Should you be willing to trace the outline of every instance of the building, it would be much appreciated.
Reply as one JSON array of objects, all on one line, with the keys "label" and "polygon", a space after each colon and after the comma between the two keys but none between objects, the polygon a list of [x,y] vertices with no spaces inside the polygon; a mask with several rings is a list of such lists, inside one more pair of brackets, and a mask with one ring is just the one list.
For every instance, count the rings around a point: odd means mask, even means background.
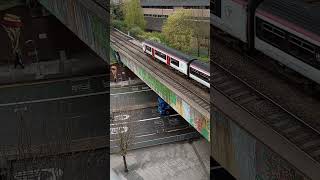
[{"label": "building", "polygon": [[173,13],[177,10],[181,9],[185,9],[190,10],[193,16],[205,21],[209,21],[210,15],[210,1],[208,0],[141,0],[141,5],[143,9],[144,16],[147,23],[146,30],[151,31],[161,31],[163,23],[168,16]]}]

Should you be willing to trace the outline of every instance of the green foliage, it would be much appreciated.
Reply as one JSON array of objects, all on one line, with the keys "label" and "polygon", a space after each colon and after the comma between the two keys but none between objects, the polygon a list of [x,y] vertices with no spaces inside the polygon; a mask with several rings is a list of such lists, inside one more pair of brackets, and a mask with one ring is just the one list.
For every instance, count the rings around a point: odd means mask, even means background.
[{"label": "green foliage", "polygon": [[144,32],[140,27],[136,26],[132,27],[129,31],[131,36],[136,37],[138,37],[144,33]]},{"label": "green foliage", "polygon": [[194,31],[193,32],[193,27],[190,23],[191,12],[187,10],[178,10],[174,13],[168,17],[167,21],[164,24],[162,30],[163,33],[167,42],[172,46],[177,49],[185,52],[189,52],[191,49],[191,41]]},{"label": "green foliage", "polygon": [[140,37],[140,38],[145,39],[152,40],[157,42],[166,44],[165,36],[162,33],[158,32],[147,32],[143,33]]},{"label": "green foliage", "polygon": [[112,23],[112,27],[113,27],[120,30],[124,32],[127,31],[127,27],[125,23],[123,22],[125,21],[117,20],[112,20],[111,23]]},{"label": "green foliage", "polygon": [[124,20],[124,14],[123,9],[121,5],[122,4],[117,4],[111,3],[110,6],[110,12],[112,19],[123,20]]},{"label": "green foliage", "polygon": [[124,3],[124,21],[126,24],[130,29],[136,26],[140,27],[140,29],[144,30],[146,25],[146,24],[140,3],[140,0],[129,0]]}]

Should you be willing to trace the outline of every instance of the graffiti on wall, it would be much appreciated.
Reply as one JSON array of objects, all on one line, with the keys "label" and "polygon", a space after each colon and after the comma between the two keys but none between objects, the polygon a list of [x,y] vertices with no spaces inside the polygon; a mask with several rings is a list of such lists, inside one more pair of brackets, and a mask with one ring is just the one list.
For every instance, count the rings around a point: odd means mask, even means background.
[{"label": "graffiti on wall", "polygon": [[128,60],[123,54],[119,53],[120,58],[123,63],[141,79],[152,89],[163,99],[176,111],[191,125],[195,128],[196,128],[199,133],[209,141],[210,141],[210,123],[209,119],[205,117],[200,113],[193,108],[181,98],[178,96],[170,89],[158,80],[151,74],[149,73],[144,69],[137,65],[133,62]]}]

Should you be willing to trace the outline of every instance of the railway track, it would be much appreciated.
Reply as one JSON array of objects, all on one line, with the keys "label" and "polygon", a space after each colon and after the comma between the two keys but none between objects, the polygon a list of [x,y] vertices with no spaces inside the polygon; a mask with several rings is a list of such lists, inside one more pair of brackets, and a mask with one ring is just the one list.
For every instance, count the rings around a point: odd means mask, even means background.
[{"label": "railway track", "polygon": [[214,65],[210,67],[214,67],[211,71],[212,87],[216,89],[242,108],[273,129],[292,143],[298,148],[304,152],[310,157],[320,163],[320,132],[316,129],[309,125],[299,118],[266,96],[256,90],[248,84],[224,68],[219,64],[217,62],[211,61]]},{"label": "railway track", "polygon": [[[150,59],[147,55],[145,55],[140,45],[139,47],[139,42],[132,42],[133,38],[123,35],[122,33],[115,31],[111,31],[111,40],[115,42],[116,41],[120,45],[114,44],[119,48],[125,51],[129,51],[132,53],[132,57],[138,60],[142,64],[147,67],[157,75],[170,84],[172,84],[175,88],[198,104],[209,112],[210,112],[210,98],[209,93],[205,91],[199,87],[194,85],[192,81],[187,79],[177,72],[175,72],[171,69],[170,69],[165,65]],[[190,86],[191,83],[194,86]]]},{"label": "railway track", "polygon": [[238,43],[234,38],[227,35],[221,30],[211,25],[211,32],[214,36],[215,40],[215,43],[220,43],[224,44],[233,50],[237,53],[242,55],[245,58],[249,60],[259,67],[274,75],[278,78],[282,79],[290,84],[300,91],[306,93],[319,99],[320,85],[318,85],[314,82],[291,69],[285,66],[273,59],[267,56],[262,53],[257,51],[252,54],[248,54],[244,48],[240,48],[247,45]]}]

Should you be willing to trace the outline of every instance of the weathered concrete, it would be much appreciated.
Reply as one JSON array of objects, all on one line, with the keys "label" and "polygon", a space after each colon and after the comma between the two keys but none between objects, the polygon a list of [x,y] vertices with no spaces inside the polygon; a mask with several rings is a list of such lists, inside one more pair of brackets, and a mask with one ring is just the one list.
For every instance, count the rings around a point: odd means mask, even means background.
[{"label": "weathered concrete", "polygon": [[[131,151],[127,156],[127,160],[129,172],[125,174],[122,157],[118,155],[111,155],[110,162],[111,168],[121,180],[191,180],[208,180],[209,178],[209,168],[209,145],[203,139],[195,141],[191,144],[187,142],[163,145]],[[196,149],[193,148],[193,144]]]},{"label": "weathered concrete", "polygon": [[111,47],[119,53],[121,61],[142,80],[152,89],[163,99],[178,113],[195,128],[201,133],[203,137],[205,137],[209,142],[210,138],[210,112],[199,105],[188,97],[186,96],[174,87],[169,84],[146,67],[133,58],[125,52],[115,46],[111,42]]},{"label": "weathered concrete", "polygon": [[107,7],[104,8],[95,3],[93,0],[39,0],[40,3],[45,7],[84,42],[103,59],[109,63],[109,12],[107,12]]},{"label": "weathered concrete", "polygon": [[[254,136],[247,131],[223,112],[216,108],[212,108],[211,131],[211,156],[215,158],[222,166],[238,180],[279,180],[283,179],[288,180],[311,180],[305,174],[300,171],[272,149]],[[278,138],[270,137],[273,141],[278,142]],[[290,153],[290,149],[281,149],[285,152]],[[278,145],[280,149],[284,145],[280,143]],[[268,133],[263,135],[268,138]],[[258,127],[258,131],[262,131]]]}]

